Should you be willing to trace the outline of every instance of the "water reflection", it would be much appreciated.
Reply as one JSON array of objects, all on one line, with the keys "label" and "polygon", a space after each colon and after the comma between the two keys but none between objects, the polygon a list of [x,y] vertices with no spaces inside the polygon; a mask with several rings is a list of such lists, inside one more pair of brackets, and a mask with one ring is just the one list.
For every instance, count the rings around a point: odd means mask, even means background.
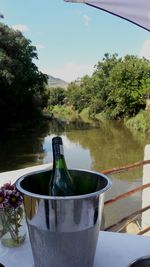
[{"label": "water reflection", "polygon": [[[81,122],[67,123],[60,121],[53,121],[44,126],[38,128],[33,131],[28,131],[18,135],[14,133],[10,136],[1,137],[0,144],[1,155],[0,156],[0,171],[6,171],[32,165],[52,162],[51,140],[54,135],[61,135],[63,139],[65,150],[65,154],[69,167],[74,168],[83,168],[95,170],[102,170],[132,163],[144,159],[144,146],[150,142],[150,138],[146,136],[134,135],[124,126],[119,123],[104,123],[98,128],[91,128],[89,124]],[[130,172],[130,180],[133,179],[138,178],[142,175],[141,168],[139,168]],[[127,179],[126,173],[121,175],[121,179]]]},{"label": "water reflection", "polygon": [[10,135],[1,136],[0,143],[0,172],[18,169],[35,165],[42,164],[43,162],[44,153],[43,146],[45,135],[47,135],[49,131],[49,125],[44,124],[42,127],[38,127],[28,131],[20,132],[19,134],[13,133]]},{"label": "water reflection", "polygon": [[[142,142],[136,139],[126,127],[121,126],[118,124],[114,124],[107,127],[101,127],[98,129],[92,129],[84,131],[70,132],[66,133],[68,139],[73,142],[80,143],[81,148],[90,150],[91,160],[91,169],[98,170],[102,170],[119,166],[121,166],[141,160],[143,160],[144,154],[144,147],[147,142],[146,140],[142,140]],[[132,177],[136,177],[134,171]]]}]

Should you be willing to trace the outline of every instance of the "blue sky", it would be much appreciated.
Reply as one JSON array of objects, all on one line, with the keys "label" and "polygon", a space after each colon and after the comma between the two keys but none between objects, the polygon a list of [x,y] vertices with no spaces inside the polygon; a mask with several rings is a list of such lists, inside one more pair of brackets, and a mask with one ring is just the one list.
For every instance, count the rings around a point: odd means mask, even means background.
[{"label": "blue sky", "polygon": [[5,18],[1,21],[15,29],[20,29],[26,37],[30,39],[33,45],[36,45],[39,59],[34,63],[44,72],[67,81],[73,80],[86,74],[91,74],[96,63],[103,58],[104,53],[118,53],[118,55],[122,57],[127,54],[133,54],[139,56],[144,56],[150,60],[150,33],[128,22],[99,10],[83,4],[77,4],[67,3],[62,0],[0,0],[0,13],[4,14]]}]

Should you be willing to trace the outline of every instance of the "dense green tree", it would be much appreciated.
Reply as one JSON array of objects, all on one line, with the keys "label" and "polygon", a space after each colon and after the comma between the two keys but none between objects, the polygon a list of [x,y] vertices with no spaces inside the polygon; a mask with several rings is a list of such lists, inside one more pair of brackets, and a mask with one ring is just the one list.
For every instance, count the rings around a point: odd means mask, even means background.
[{"label": "dense green tree", "polygon": [[147,88],[146,85],[148,82],[148,77],[150,77],[150,64],[148,60],[144,59],[140,59],[135,56],[131,56],[127,55],[126,57],[113,68],[110,74],[109,81],[109,88],[111,88],[107,100],[107,111],[110,117],[114,118],[123,117],[127,116],[128,117],[136,115],[140,110],[145,108],[145,97]]},{"label": "dense green tree", "polygon": [[80,84],[72,83],[68,86],[67,92],[70,103],[79,111],[86,107],[89,107],[89,116],[94,115],[103,111],[111,118],[116,119],[120,118],[129,117],[136,115],[140,110],[145,108],[145,102],[146,95],[150,95],[150,62],[143,58],[141,59],[135,56],[131,55],[127,55],[123,58],[118,58],[118,54],[109,55],[107,52],[101,62],[100,60],[95,67],[95,71],[91,77],[86,76],[82,78]]},{"label": "dense green tree", "polygon": [[108,96],[111,90],[111,88],[109,85],[109,77],[112,70],[117,63],[121,61],[120,57],[118,60],[118,55],[116,54],[111,55],[107,53],[105,53],[103,58],[101,62],[100,60],[95,66],[95,70],[91,78],[92,87],[91,85],[92,91],[90,105],[90,109],[89,111],[91,116],[93,112],[93,116],[94,115],[99,112],[107,110],[106,103]]},{"label": "dense green tree", "polygon": [[65,89],[60,87],[52,88],[53,87],[49,88],[49,105],[55,106],[56,105],[63,105],[65,100],[66,95],[65,93]]},{"label": "dense green tree", "polygon": [[150,98],[150,75],[148,78],[146,77],[142,79],[141,84],[141,92],[143,89],[143,96],[144,94],[146,98]]},{"label": "dense green tree", "polygon": [[104,101],[103,102],[100,98],[94,97],[89,106],[89,116],[94,116],[99,113],[103,111],[105,106]]},{"label": "dense green tree", "polygon": [[108,84],[109,82],[109,80],[110,74],[115,65],[122,60],[119,58],[118,60],[118,55],[116,54],[111,55],[107,53],[105,53],[103,58],[101,62],[100,60],[95,67],[95,71],[93,74],[92,78],[94,86],[94,94],[95,94],[100,97],[102,101],[106,101],[109,93],[111,89]]},{"label": "dense green tree", "polygon": [[38,70],[37,66],[33,63],[33,59],[38,59],[36,48],[31,45],[31,41],[27,39],[23,36],[21,32],[16,31],[1,23],[0,24],[0,122],[2,126],[9,127],[17,123],[24,124],[31,120],[35,119],[40,113],[42,109],[47,103],[47,96],[46,92],[47,76]]},{"label": "dense green tree", "polygon": [[87,103],[86,93],[83,86],[81,86],[77,84],[75,83],[77,82],[71,82],[68,86],[66,94],[67,98],[69,104],[73,106],[76,110],[80,111],[84,108],[86,103]]}]

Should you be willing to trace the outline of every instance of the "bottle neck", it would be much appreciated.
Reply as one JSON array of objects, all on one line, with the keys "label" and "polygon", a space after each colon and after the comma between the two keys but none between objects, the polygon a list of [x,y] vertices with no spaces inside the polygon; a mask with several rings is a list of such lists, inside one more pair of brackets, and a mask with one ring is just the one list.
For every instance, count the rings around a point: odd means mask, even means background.
[{"label": "bottle neck", "polygon": [[53,144],[53,160],[54,162],[53,169],[65,169],[67,172],[67,167],[64,155],[64,152],[62,143],[56,143],[58,144]]},{"label": "bottle neck", "polygon": [[61,160],[59,159],[64,159],[64,155],[63,146],[61,143],[56,143],[58,144],[53,144],[53,153],[54,161]]}]

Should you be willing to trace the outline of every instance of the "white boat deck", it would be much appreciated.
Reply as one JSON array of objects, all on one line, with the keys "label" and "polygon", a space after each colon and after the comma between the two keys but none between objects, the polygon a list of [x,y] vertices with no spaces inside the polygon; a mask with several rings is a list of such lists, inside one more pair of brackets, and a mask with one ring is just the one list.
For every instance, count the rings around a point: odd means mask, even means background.
[{"label": "white boat deck", "polygon": [[28,174],[34,172],[34,171],[47,170],[51,168],[52,166],[52,164],[45,164],[41,165],[25,168],[12,171],[4,172],[0,173],[0,187],[5,183],[9,182],[14,183],[15,183],[18,178],[28,173]]}]

